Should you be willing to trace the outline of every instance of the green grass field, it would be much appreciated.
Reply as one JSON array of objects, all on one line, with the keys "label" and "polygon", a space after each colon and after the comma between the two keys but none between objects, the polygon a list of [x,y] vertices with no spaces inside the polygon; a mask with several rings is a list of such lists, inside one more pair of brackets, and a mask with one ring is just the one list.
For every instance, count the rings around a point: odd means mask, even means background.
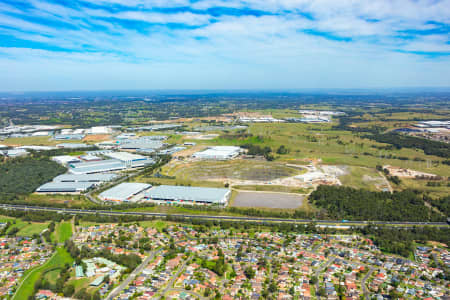
[{"label": "green grass field", "polygon": [[55,268],[57,269],[52,269],[46,272],[45,273],[43,277],[44,277],[46,281],[48,281],[51,285],[55,285],[58,278],[60,274],[61,270],[61,268]]},{"label": "green grass field", "polygon": [[30,237],[34,234],[39,234],[45,229],[48,227],[49,222],[37,223],[39,222],[25,222],[20,219],[15,218],[6,216],[0,216],[0,222],[5,223],[9,222],[12,224],[8,230],[8,232],[14,228],[18,228],[19,230],[16,235],[19,236],[26,236]]},{"label": "green grass field", "polygon": [[15,224],[13,223],[9,228],[7,232],[7,233],[12,232],[10,231],[14,228],[18,228],[19,230],[19,231],[25,228],[26,226],[27,228],[28,223],[23,221],[20,219],[15,219]]},{"label": "green grass field", "polygon": [[384,180],[378,173],[375,169],[371,168],[367,168],[361,167],[350,166],[348,171],[349,173],[345,175],[338,177],[343,185],[348,186],[355,188],[363,188],[368,189],[374,191],[379,191],[387,187]]},{"label": "green grass field", "polygon": [[40,234],[43,230],[47,228],[49,223],[48,222],[44,223],[38,223],[34,222],[30,224],[27,223],[27,225],[21,228],[21,229],[17,234],[17,236],[31,236],[34,234]]},{"label": "green grass field", "polygon": [[6,216],[0,216],[0,222],[5,223],[10,222],[14,222],[12,221],[17,220],[15,218]]},{"label": "green grass field", "polygon": [[54,234],[55,238],[58,243],[63,243],[67,240],[71,238],[72,234],[72,225],[70,221],[64,221],[66,222],[62,222],[57,225]]},{"label": "green grass field", "polygon": [[33,293],[35,283],[47,270],[59,267],[63,267],[67,263],[72,264],[73,260],[69,253],[62,247],[58,247],[55,252],[53,256],[43,265],[32,270],[24,276],[23,282],[21,284],[19,288],[12,299],[17,300],[27,299],[34,294]]},{"label": "green grass field", "polygon": [[67,284],[73,284],[75,289],[75,293],[80,290],[84,288],[89,288],[89,285],[91,281],[92,283],[92,279],[88,278],[85,278],[75,279],[75,273],[73,273],[73,276],[68,280]]}]

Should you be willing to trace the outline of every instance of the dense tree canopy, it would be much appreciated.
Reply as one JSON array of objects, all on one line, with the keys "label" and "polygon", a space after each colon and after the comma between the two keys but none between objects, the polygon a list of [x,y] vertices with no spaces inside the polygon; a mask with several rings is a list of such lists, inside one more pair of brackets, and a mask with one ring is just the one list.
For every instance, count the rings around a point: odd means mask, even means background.
[{"label": "dense tree canopy", "polygon": [[400,221],[445,221],[444,217],[426,206],[423,197],[410,190],[390,194],[389,192],[374,192],[366,190],[347,187],[322,185],[310,195],[310,202],[319,207],[326,209],[331,218],[342,219],[359,220]]},{"label": "dense tree canopy", "polygon": [[14,199],[15,195],[26,194],[32,193],[41,185],[52,180],[56,176],[65,172],[66,168],[46,158],[24,157],[26,158],[20,158],[10,159],[0,164],[0,200],[9,200]]}]

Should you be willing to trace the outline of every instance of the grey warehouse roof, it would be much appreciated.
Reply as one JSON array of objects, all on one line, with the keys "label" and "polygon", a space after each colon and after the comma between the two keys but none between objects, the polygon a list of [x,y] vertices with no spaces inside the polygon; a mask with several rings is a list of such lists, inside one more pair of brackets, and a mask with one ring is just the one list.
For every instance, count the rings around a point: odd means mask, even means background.
[{"label": "grey warehouse roof", "polygon": [[114,159],[105,160],[93,162],[79,163],[70,165],[69,172],[76,174],[84,174],[104,172],[111,171],[116,171],[126,169],[126,165],[122,162]]},{"label": "grey warehouse roof", "polygon": [[203,202],[214,203],[222,203],[225,197],[230,193],[230,189],[218,188],[190,187],[182,186],[174,186],[162,185],[154,187],[147,192],[146,195],[147,198],[158,200],[171,200],[176,201],[180,200],[187,201]]},{"label": "grey warehouse roof", "polygon": [[158,149],[163,147],[164,145],[165,144],[160,141],[148,140],[138,139],[140,140],[131,140],[130,142],[124,143],[119,146],[119,148],[124,149]]},{"label": "grey warehouse roof", "polygon": [[151,185],[150,184],[138,183],[122,183],[118,185],[101,193],[99,196],[101,199],[110,200],[114,200],[125,201],[132,196],[142,191],[151,187]]},{"label": "grey warehouse roof", "polygon": [[54,178],[53,181],[56,182],[103,182],[110,181],[118,177],[118,175],[113,173],[102,173],[98,174],[85,174],[81,175],[71,174],[66,174],[60,175]]},{"label": "grey warehouse roof", "polygon": [[36,191],[37,192],[79,192],[87,190],[89,188],[95,184],[96,183],[90,182],[49,182],[39,187]]}]

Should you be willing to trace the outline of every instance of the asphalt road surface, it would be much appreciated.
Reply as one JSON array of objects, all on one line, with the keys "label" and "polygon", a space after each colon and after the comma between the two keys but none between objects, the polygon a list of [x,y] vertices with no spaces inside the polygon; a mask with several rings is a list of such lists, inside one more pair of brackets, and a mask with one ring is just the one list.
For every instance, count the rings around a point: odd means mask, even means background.
[{"label": "asphalt road surface", "polygon": [[150,254],[137,268],[133,270],[125,280],[120,283],[117,287],[113,289],[105,299],[109,300],[113,299],[118,296],[123,289],[128,286],[131,281],[135,279],[135,277],[141,273],[144,269],[154,258],[154,257],[162,251],[162,248]]},{"label": "asphalt road surface", "polygon": [[368,272],[364,277],[361,283],[362,288],[363,290],[364,296],[365,294],[365,299],[368,300],[370,299],[370,295],[367,289],[366,282],[367,280],[371,275],[374,271],[375,269],[371,267],[370,268]]}]

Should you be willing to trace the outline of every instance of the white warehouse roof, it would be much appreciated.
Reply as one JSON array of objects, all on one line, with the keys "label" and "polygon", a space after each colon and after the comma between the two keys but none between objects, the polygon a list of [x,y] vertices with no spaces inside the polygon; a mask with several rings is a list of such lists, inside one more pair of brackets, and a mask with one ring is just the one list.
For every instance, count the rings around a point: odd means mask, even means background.
[{"label": "white warehouse roof", "polygon": [[63,155],[59,156],[54,156],[50,159],[58,163],[65,165],[65,164],[76,163],[81,162],[82,161],[78,158],[73,156],[66,155]]},{"label": "white warehouse roof", "polygon": [[231,146],[214,146],[216,147],[211,147],[203,151],[194,153],[192,157],[202,159],[207,159],[224,160],[231,159],[239,155],[241,151],[241,147]]},{"label": "white warehouse roof", "polygon": [[126,169],[126,165],[122,162],[114,159],[105,160],[90,162],[86,162],[74,164],[70,164],[69,172],[73,174],[87,174],[105,172],[118,171]]},{"label": "white warehouse roof", "polygon": [[113,152],[109,153],[105,153],[104,155],[108,157],[122,161],[131,161],[146,160],[147,158],[147,157],[140,155],[130,153],[126,152]]},{"label": "white warehouse roof", "polygon": [[122,183],[118,185],[101,193],[99,196],[101,200],[118,201],[128,201],[133,196],[151,187],[151,184],[137,183]]}]

